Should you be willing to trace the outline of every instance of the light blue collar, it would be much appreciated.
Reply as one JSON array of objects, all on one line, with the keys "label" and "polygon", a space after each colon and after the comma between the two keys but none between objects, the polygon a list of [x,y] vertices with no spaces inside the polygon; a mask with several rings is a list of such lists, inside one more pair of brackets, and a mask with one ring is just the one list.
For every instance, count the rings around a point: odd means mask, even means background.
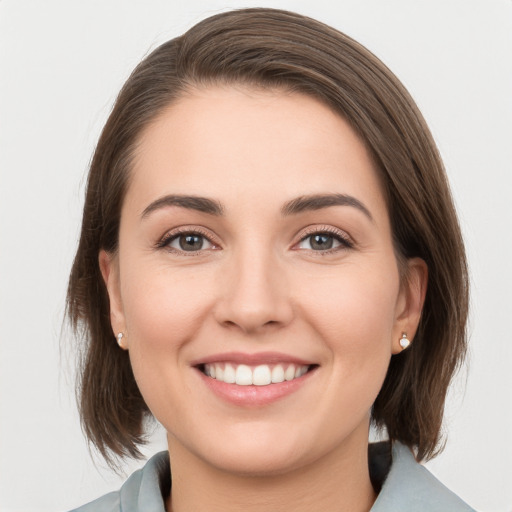
[{"label": "light blue collar", "polygon": [[[392,451],[392,465],[380,492],[370,512],[476,512],[442,484],[424,467],[417,463],[410,449],[395,441]],[[119,491],[110,493],[89,504],[79,508],[71,512],[165,512],[164,497],[169,490],[170,480],[169,458],[167,452],[160,452],[151,458],[143,468],[132,474]]]},{"label": "light blue collar", "polygon": [[393,443],[391,468],[382,488],[370,512],[476,512],[448,489],[423,466],[417,463],[410,449],[399,442]]}]

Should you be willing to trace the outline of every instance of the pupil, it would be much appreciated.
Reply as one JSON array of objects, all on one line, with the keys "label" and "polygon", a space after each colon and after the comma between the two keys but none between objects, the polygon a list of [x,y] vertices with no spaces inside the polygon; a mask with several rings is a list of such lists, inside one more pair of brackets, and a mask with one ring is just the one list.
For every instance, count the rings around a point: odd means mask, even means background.
[{"label": "pupil", "polygon": [[311,247],[314,249],[318,249],[323,250],[332,248],[333,244],[333,240],[332,236],[324,234],[320,234],[312,236]]},{"label": "pupil", "polygon": [[202,237],[198,235],[182,235],[179,239],[179,244],[181,249],[185,251],[193,251],[202,249],[203,242]]}]

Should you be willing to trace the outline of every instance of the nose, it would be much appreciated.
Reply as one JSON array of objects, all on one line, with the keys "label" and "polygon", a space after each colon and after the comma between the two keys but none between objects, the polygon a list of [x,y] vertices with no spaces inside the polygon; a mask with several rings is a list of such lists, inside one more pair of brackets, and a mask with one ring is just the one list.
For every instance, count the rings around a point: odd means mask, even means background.
[{"label": "nose", "polygon": [[227,264],[219,285],[219,298],[216,304],[215,311],[216,320],[224,326],[238,329],[247,334],[263,333],[271,329],[277,329],[290,323],[293,317],[293,307],[289,291],[286,273],[275,257],[269,251],[248,249],[235,255]]}]

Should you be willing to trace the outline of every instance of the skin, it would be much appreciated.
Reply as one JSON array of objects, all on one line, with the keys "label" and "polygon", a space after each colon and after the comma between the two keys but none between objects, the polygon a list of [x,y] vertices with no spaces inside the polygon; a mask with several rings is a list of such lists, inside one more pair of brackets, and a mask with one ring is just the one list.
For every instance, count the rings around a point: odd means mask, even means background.
[{"label": "skin", "polygon": [[[365,148],[348,124],[319,101],[302,94],[229,87],[214,87],[192,91],[164,111],[142,134],[121,216],[119,251],[114,255],[100,253],[100,263],[111,301],[111,319],[114,332],[124,332],[124,347],[128,349],[136,380],[151,411],[167,430],[173,482],[167,510],[228,510],[369,510],[375,498],[368,474],[367,449],[370,409],[382,385],[391,356],[401,350],[399,339],[404,331],[411,340],[417,327],[425,294],[427,270],[422,260],[408,260],[405,279],[400,279],[385,200],[374,166]],[[211,392],[194,363],[209,355],[234,351],[245,354],[273,351],[304,359],[317,365],[298,390],[272,403],[258,406],[234,405]],[[370,216],[352,205],[336,205],[283,216],[282,205],[300,196],[335,193],[349,195],[364,205]],[[208,197],[222,204],[224,215],[218,216],[177,206],[163,206],[143,215],[150,204],[168,194]],[[202,249],[185,252],[174,235],[177,229],[204,234]],[[332,250],[324,250],[314,245],[311,233],[326,233]]]}]

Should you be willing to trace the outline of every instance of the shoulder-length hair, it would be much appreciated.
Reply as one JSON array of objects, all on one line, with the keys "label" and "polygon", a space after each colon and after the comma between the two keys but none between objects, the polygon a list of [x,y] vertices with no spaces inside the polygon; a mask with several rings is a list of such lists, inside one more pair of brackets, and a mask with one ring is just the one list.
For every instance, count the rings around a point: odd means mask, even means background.
[{"label": "shoulder-length hair", "polygon": [[101,248],[113,254],[117,250],[121,208],[129,183],[132,157],[142,131],[165,108],[193,88],[219,84],[236,84],[298,92],[312,96],[330,107],[347,121],[365,144],[379,172],[389,212],[396,255],[400,267],[407,258],[421,257],[428,266],[428,287],[422,317],[413,345],[401,354],[393,356],[382,388],[373,406],[372,419],[375,425],[386,428],[391,440],[398,440],[414,449],[419,460],[433,456],[438,449],[446,392],[451,379],[465,354],[468,284],[466,259],[460,230],[443,165],[426,123],[408,92],[387,67],[365,48],[346,35],[317,21],[291,12],[269,9],[245,9],[216,15],[200,22],[183,35],[161,45],[138,65],[122,88],[99,140],[89,172],[79,245],[70,276],[67,299],[67,314],[75,331],[82,340],[78,392],[82,425],[88,438],[111,463],[115,456],[139,456],[138,445],[144,442],[144,422],[151,415],[137,387],[127,354],[118,348],[109,320],[109,298],[99,269],[98,255]]}]

